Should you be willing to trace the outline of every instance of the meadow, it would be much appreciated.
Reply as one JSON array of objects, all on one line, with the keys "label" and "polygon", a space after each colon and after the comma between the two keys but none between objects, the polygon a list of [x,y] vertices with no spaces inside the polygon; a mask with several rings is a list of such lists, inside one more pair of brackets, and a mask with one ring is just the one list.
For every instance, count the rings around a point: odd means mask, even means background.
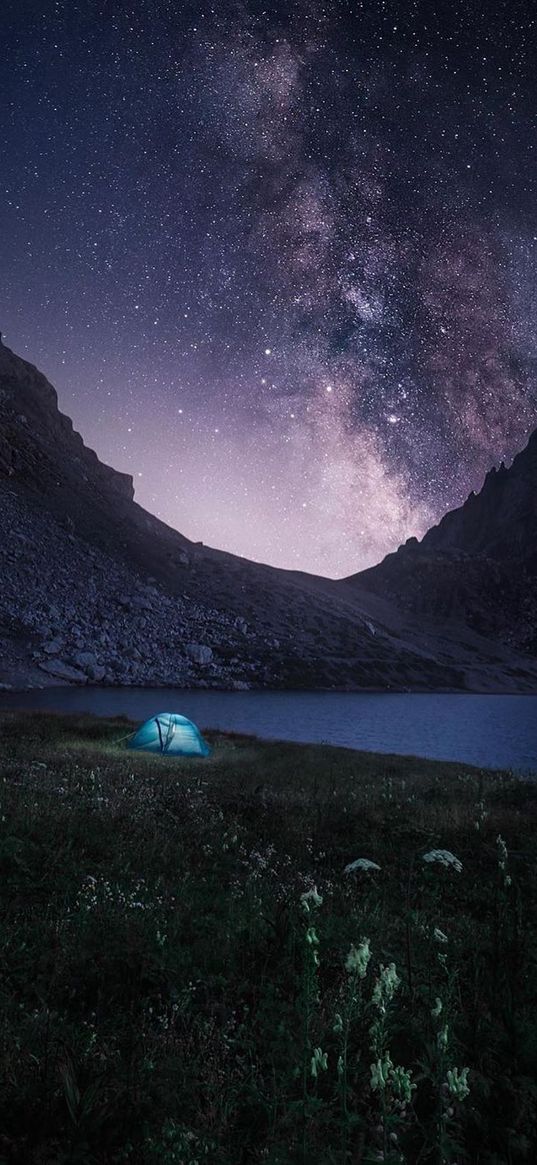
[{"label": "meadow", "polygon": [[150,757],[125,750],[128,721],[38,714],[0,717],[0,891],[2,910],[0,1069],[0,1165],[120,1165],[247,1165],[370,1165],[374,1162],[449,1165],[533,1162],[537,1151],[537,836],[537,783],[461,765],[207,733],[214,752],[207,760]]}]

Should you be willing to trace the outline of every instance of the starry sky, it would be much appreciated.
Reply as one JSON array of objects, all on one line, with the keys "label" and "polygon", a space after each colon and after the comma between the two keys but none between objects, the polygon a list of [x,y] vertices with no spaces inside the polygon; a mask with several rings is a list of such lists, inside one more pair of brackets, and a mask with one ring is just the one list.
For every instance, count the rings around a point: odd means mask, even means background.
[{"label": "starry sky", "polygon": [[102,459],[133,475],[137,501],[189,537],[270,564],[337,577],[368,567],[463,501],[493,464],[510,461],[537,423],[537,33],[534,4],[511,0],[404,0],[210,4],[157,0],[19,0],[3,12],[0,66],[0,325],[8,345],[41,368],[58,388],[60,405]]}]

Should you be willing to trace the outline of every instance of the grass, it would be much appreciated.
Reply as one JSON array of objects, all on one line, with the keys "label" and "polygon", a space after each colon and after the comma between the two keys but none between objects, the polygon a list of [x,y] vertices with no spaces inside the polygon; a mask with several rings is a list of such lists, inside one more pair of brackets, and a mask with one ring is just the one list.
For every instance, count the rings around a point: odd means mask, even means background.
[{"label": "grass", "polygon": [[[130,753],[119,740],[131,729],[126,720],[3,714],[0,721],[0,890],[4,933],[0,977],[3,1020],[0,1035],[0,1164],[127,1163],[358,1165],[377,1161],[449,1164],[534,1162],[537,1143],[537,880],[537,785],[465,766],[208,733],[214,752],[208,759],[175,760]],[[437,848],[463,863],[460,871],[451,859],[422,860]],[[343,873],[359,857],[381,867]]]}]

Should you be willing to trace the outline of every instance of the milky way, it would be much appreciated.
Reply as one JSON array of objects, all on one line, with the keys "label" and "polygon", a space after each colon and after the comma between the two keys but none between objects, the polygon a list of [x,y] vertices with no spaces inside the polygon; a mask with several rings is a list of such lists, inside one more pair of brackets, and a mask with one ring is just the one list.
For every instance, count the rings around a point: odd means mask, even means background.
[{"label": "milky way", "polygon": [[101,457],[134,476],[137,500],[193,539],[274,564],[337,576],[364,568],[462,502],[494,462],[509,461],[537,422],[537,167],[535,55],[537,44],[531,5],[435,3],[175,5],[154,0],[23,3],[4,20],[1,77],[2,117],[0,323],[8,344],[41,367],[59,388],[60,405]]}]

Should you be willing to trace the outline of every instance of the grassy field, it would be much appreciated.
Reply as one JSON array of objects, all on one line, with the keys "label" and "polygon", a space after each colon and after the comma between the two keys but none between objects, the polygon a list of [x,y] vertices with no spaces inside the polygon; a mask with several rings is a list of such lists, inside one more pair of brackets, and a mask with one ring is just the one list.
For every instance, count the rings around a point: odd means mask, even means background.
[{"label": "grassy field", "polygon": [[536,928],[537,786],[471,767],[208,733],[214,754],[206,760],[175,760],[129,753],[120,739],[131,729],[126,720],[1,715],[0,893],[2,898],[0,1163],[117,1163],[183,1165],[418,1163],[532,1163],[537,1157],[537,948]]}]

